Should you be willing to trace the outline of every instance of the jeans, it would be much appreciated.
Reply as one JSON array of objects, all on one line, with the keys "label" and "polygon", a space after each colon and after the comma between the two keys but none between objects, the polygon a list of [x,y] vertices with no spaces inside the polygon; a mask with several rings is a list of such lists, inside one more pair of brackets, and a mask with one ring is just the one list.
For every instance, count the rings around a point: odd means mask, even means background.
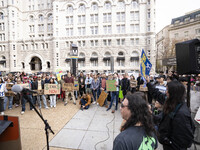
[{"label": "jeans", "polygon": [[3,112],[4,110],[4,97],[0,97],[0,112]]},{"label": "jeans", "polygon": [[115,109],[116,111],[118,107],[118,103],[119,91],[115,91],[111,92],[111,104],[110,102],[109,108],[111,108],[114,100],[115,98],[116,104]]},{"label": "jeans", "polygon": [[92,90],[94,99],[94,101],[97,101],[96,96],[97,98],[97,90]]},{"label": "jeans", "polygon": [[44,95],[39,95],[38,94],[37,99],[39,107],[40,108],[41,108],[41,104],[40,97],[41,96],[41,97],[43,101],[44,107],[47,108],[48,107],[47,104],[46,99]]},{"label": "jeans", "polygon": [[32,95],[23,95],[22,98],[22,111],[25,111],[25,108],[27,100],[28,98],[30,100],[29,104],[30,104],[30,110],[34,109],[33,108],[31,104],[30,103],[30,101],[33,105],[33,100]]},{"label": "jeans", "polygon": [[56,107],[56,95],[50,95],[50,106],[53,107],[53,106]]},{"label": "jeans", "polygon": [[101,91],[99,87],[97,90],[97,98],[98,100],[101,93]]},{"label": "jeans", "polygon": [[[81,106],[86,106],[84,105],[88,102],[86,100],[82,99],[81,100]],[[89,105],[88,105],[84,108],[87,109],[89,108]]]},{"label": "jeans", "polygon": [[13,96],[5,96],[4,99],[4,110],[6,110],[7,101],[9,100],[8,110],[9,109],[13,108],[12,107],[13,101]]}]

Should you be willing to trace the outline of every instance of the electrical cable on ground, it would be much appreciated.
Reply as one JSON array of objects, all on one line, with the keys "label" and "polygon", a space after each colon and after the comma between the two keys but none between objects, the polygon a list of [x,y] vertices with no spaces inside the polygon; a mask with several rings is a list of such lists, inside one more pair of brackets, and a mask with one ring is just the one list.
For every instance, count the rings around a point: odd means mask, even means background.
[{"label": "electrical cable on ground", "polygon": [[106,127],[108,131],[108,136],[105,140],[99,141],[99,142],[95,144],[94,148],[96,149],[94,150],[97,150],[97,148],[96,148],[98,144],[102,143],[106,141],[110,138],[110,135],[108,126],[112,121],[113,123],[113,121],[115,118],[115,113],[114,116],[112,120],[106,124]]}]

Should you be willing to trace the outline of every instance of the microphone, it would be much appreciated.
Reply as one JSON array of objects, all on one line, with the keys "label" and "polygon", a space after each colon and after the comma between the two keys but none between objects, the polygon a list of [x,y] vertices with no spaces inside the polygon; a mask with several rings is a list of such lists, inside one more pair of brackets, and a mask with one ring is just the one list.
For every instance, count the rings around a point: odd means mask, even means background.
[{"label": "microphone", "polygon": [[23,86],[17,85],[13,85],[11,89],[13,92],[20,93],[20,92],[25,93],[29,92],[30,93],[36,93],[38,92],[25,88],[21,87]]}]

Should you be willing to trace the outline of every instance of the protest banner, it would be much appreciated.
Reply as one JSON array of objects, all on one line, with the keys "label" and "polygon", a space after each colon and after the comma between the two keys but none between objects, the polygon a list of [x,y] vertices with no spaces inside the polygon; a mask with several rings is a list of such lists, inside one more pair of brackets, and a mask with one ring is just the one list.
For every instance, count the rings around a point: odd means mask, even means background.
[{"label": "protest banner", "polygon": [[72,92],[74,89],[74,84],[72,83],[63,83],[62,88],[63,91]]},{"label": "protest banner", "polygon": [[116,91],[117,89],[115,85],[116,84],[116,80],[106,80],[106,90],[109,91]]},{"label": "protest banner", "polygon": [[75,91],[79,91],[79,86],[78,81],[74,81],[74,89]]},{"label": "protest banner", "polygon": [[107,97],[108,94],[106,92],[102,91],[100,95],[98,101],[97,99],[97,104],[98,102],[100,106],[103,106],[104,102]]},{"label": "protest banner", "polygon": [[50,95],[53,94],[60,94],[60,84],[44,84],[44,94]]},{"label": "protest banner", "polygon": [[5,92],[5,96],[14,96],[14,92],[12,91],[11,90],[11,89],[13,85],[14,84],[8,84],[10,83],[6,84],[6,89],[9,91]]}]

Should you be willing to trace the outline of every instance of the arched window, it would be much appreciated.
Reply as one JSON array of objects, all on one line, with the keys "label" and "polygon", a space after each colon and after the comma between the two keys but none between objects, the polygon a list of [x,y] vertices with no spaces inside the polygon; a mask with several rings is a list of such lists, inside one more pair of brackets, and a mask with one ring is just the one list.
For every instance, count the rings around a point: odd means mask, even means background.
[{"label": "arched window", "polygon": [[110,52],[106,52],[104,55],[106,56],[104,57],[110,57],[111,56]]},{"label": "arched window", "polygon": [[106,3],[105,1],[104,8],[107,10],[111,10],[111,4],[108,0]]},{"label": "arched window", "polygon": [[97,11],[98,9],[98,4],[96,3],[92,3],[91,10],[93,11]]},{"label": "arched window", "polygon": [[94,57],[98,57],[98,54],[95,52],[93,52],[91,56]]},{"label": "arched window", "polygon": [[125,54],[123,52],[119,52],[118,54],[119,56],[123,56]]},{"label": "arched window", "polygon": [[23,61],[22,63],[22,69],[26,68],[25,67],[25,65]]},{"label": "arched window", "polygon": [[1,57],[2,61],[3,60],[7,58],[4,56]]},{"label": "arched window", "polygon": [[48,70],[50,67],[50,63],[51,62],[47,61],[47,66]]},{"label": "arched window", "polygon": [[132,8],[138,8],[138,0],[133,0],[131,3]]},{"label": "arched window", "polygon": [[34,17],[31,15],[29,18],[30,22],[34,22]]},{"label": "arched window", "polygon": [[72,14],[73,12],[73,7],[70,5],[68,5],[67,8],[67,13]]},{"label": "arched window", "polygon": [[44,16],[43,15],[39,15],[39,21],[42,22],[44,21]]},{"label": "arched window", "polygon": [[1,11],[0,13],[0,20],[3,20],[4,19],[4,15]]},{"label": "arched window", "polygon": [[48,14],[48,21],[52,21],[53,17],[53,15],[52,14]]},{"label": "arched window", "polygon": [[79,56],[79,57],[84,58],[85,56],[85,54],[84,53],[80,53]]},{"label": "arched window", "polygon": [[119,0],[117,4],[117,7],[121,9],[124,9],[125,8],[125,4],[123,0]]},{"label": "arched window", "polygon": [[85,12],[85,5],[84,4],[80,4],[79,7],[79,12]]}]

